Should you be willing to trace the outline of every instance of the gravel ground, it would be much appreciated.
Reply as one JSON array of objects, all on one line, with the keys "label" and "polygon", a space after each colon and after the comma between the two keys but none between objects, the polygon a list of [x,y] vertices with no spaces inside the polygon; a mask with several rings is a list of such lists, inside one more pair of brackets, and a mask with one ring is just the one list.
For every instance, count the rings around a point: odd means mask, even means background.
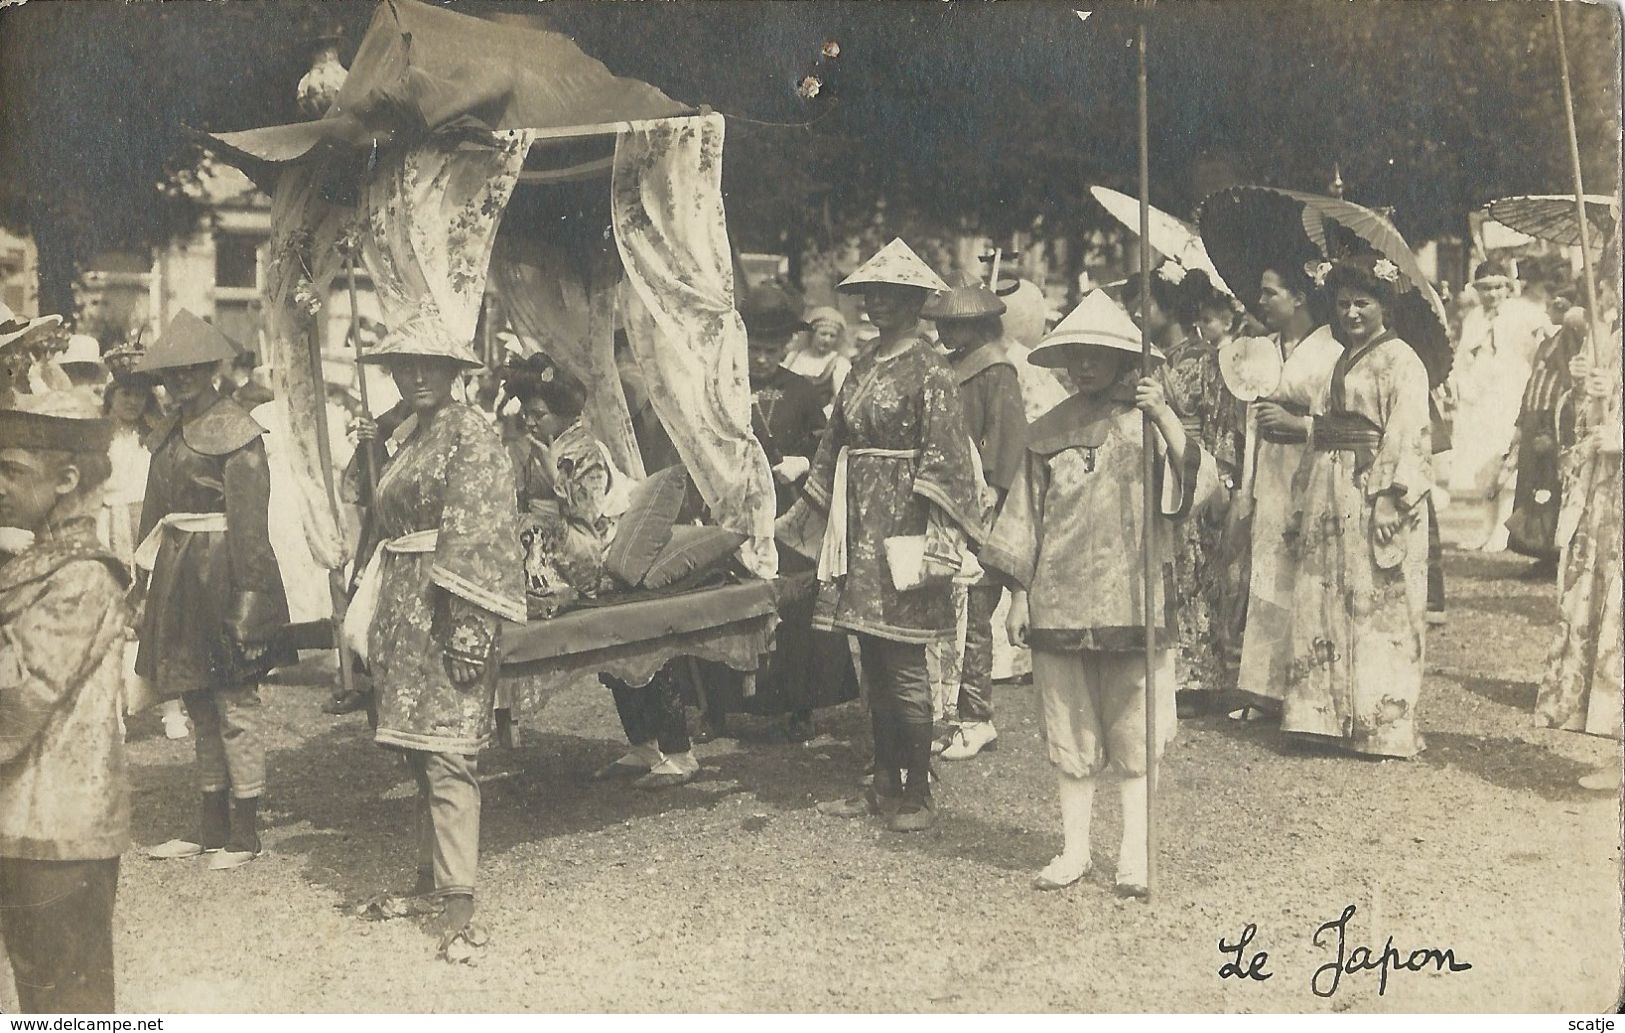
[{"label": "gravel ground", "polygon": [[[521,749],[486,753],[480,909],[494,937],[473,968],[432,961],[432,941],[410,920],[371,924],[345,915],[341,906],[412,879],[411,782],[399,760],[370,744],[363,718],[321,716],[324,674],[318,658],[265,689],[272,747],[265,856],[232,873],[125,857],[117,923],[121,1007],[133,1012],[900,1011],[1612,1011],[1621,985],[1618,803],[1574,787],[1576,776],[1615,754],[1613,742],[1533,727],[1530,714],[1553,623],[1553,589],[1517,578],[1522,560],[1451,555],[1451,623],[1432,631],[1422,715],[1430,746],[1416,762],[1379,762],[1293,750],[1270,728],[1211,718],[1185,722],[1163,771],[1159,897],[1150,904],[1117,900],[1109,890],[1120,820],[1115,791],[1096,797],[1095,876],[1061,894],[1036,894],[1028,879],[1059,847],[1057,808],[1030,687],[1000,688],[1000,751],[945,768],[937,830],[909,837],[816,815],[813,803],[849,792],[861,762],[864,716],[856,704],[821,716],[822,737],[802,748],[775,744],[766,722],[736,721],[740,738],[700,747],[702,779],[662,796],[588,784],[582,774],[617,755],[620,736],[607,692],[567,692],[526,728]],[[133,728],[135,841],[144,847],[190,829],[193,816],[189,744],[164,741],[151,717]],[[1380,996],[1375,971],[1345,976],[1331,998],[1311,994],[1311,977],[1334,953],[1311,942],[1317,928],[1355,904],[1348,945],[1449,948],[1472,969],[1450,974],[1394,971]],[[1252,922],[1270,980],[1220,979],[1218,939],[1233,939]]]}]

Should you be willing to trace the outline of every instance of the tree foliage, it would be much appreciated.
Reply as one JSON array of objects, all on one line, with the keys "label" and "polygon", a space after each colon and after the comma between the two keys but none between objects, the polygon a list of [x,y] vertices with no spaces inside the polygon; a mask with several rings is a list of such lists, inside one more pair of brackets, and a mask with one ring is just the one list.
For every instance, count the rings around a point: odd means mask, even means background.
[{"label": "tree foliage", "polygon": [[[1411,240],[1465,231],[1465,213],[1499,195],[1566,191],[1571,185],[1551,20],[1554,5],[1543,0],[1163,0],[1151,6],[1105,5],[1083,22],[1068,3],[630,3],[463,0],[469,13],[523,13],[569,35],[619,74],[641,77],[687,103],[710,105],[731,117],[725,185],[736,232],[747,247],[824,248],[871,224],[882,206],[887,227],[998,234],[1038,227],[1067,235],[1100,225],[1106,217],[1086,195],[1092,182],[1132,191],[1137,171],[1134,26],[1148,12],[1153,203],[1188,216],[1205,190],[1235,179],[1324,192],[1336,162],[1353,200],[1388,207]],[[231,129],[294,120],[293,87],[308,62],[307,40],[320,27],[341,22],[354,46],[372,11],[365,2],[30,3],[0,14],[0,222],[33,231],[41,245],[43,304],[65,309],[64,278],[99,247],[157,242],[196,215],[184,192],[198,150],[181,127]],[[1612,5],[1564,4],[1588,189],[1617,190],[1619,21]],[[822,89],[809,100],[797,88],[816,64]],[[838,59],[817,61],[826,40],[839,44]]]}]

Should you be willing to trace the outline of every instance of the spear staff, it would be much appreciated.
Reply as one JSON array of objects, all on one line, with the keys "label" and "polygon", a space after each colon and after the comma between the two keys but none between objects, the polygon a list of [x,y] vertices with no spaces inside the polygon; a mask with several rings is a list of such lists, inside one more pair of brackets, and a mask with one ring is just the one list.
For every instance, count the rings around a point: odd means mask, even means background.
[{"label": "spear staff", "polygon": [[1600,312],[1597,305],[1589,239],[1589,228],[1573,104],[1570,71],[1567,53],[1562,11],[1567,0],[1557,0],[1553,8],[1553,26],[1556,37],[1560,67],[1562,94],[1577,212],[1579,244],[1582,258],[1583,284],[1591,330],[1587,337],[1587,350],[1593,365],[1598,360]]},{"label": "spear staff", "polygon": [[[1143,489],[1143,607],[1145,680],[1146,822],[1147,892],[1155,892],[1157,864],[1156,807],[1158,782],[1156,760],[1157,725],[1155,587],[1158,581],[1155,531],[1159,505],[1154,490],[1156,460],[1153,425],[1149,414],[1142,414]],[[1139,262],[1142,294],[1149,292],[1151,280],[1148,95],[1146,22],[1151,0],[1145,0],[1136,25],[1140,226]],[[1149,321],[1141,317],[1141,376],[1150,377],[1152,368]]]}]

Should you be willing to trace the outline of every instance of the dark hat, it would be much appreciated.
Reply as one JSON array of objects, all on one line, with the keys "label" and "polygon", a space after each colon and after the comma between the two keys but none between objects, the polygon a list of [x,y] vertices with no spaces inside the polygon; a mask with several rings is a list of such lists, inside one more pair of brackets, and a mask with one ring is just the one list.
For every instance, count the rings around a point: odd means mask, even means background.
[{"label": "dark hat", "polygon": [[112,422],[103,417],[95,399],[85,392],[76,389],[51,391],[41,394],[20,397],[18,409],[0,409],[0,440],[10,447],[69,452],[104,451],[111,445]]},{"label": "dark hat", "polygon": [[937,322],[949,320],[967,320],[1000,315],[1006,311],[1006,303],[975,278],[966,278],[960,285],[929,300],[922,311],[922,317]]},{"label": "dark hat", "polygon": [[771,337],[788,335],[807,328],[807,323],[801,319],[799,303],[783,288],[772,284],[760,284],[750,289],[738,310],[748,334]]},{"label": "dark hat", "polygon": [[135,368],[135,372],[152,373],[167,369],[215,363],[225,360],[234,360],[240,350],[213,325],[188,311],[182,309],[171,321],[157,341],[148,349]]}]

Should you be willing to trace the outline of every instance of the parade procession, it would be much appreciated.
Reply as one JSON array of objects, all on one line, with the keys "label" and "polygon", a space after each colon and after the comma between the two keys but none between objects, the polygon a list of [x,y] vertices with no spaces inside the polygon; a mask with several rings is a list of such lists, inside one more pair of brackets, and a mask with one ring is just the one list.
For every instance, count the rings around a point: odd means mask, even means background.
[{"label": "parade procession", "polygon": [[1621,988],[1622,464],[1619,9],[1572,0],[1033,4],[544,4],[370,0],[96,4],[78,0],[0,10],[0,905],[1,1011],[27,1013],[1614,1012]]}]

